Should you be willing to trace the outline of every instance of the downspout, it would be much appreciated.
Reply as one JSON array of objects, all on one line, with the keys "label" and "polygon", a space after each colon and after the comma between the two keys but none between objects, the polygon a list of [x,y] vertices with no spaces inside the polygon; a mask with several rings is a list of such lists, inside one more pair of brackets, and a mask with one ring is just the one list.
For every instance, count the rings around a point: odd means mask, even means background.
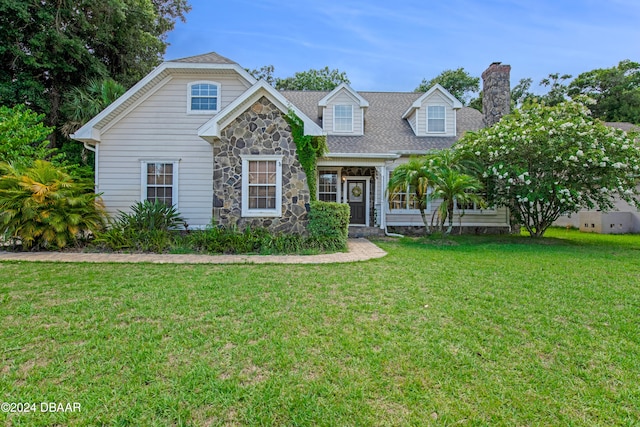
[{"label": "downspout", "polygon": [[94,192],[98,194],[98,160],[99,162],[98,156],[97,147],[93,146],[95,147],[89,146],[87,142],[83,142],[83,144],[84,148],[94,153]]},{"label": "downspout", "polygon": [[395,233],[390,233],[387,228],[386,219],[386,213],[388,204],[387,179],[387,170],[386,166],[383,166],[381,176],[382,189],[383,198],[382,196],[383,203],[381,203],[381,226],[384,230],[385,236],[392,237],[396,237],[401,238],[405,236]]}]

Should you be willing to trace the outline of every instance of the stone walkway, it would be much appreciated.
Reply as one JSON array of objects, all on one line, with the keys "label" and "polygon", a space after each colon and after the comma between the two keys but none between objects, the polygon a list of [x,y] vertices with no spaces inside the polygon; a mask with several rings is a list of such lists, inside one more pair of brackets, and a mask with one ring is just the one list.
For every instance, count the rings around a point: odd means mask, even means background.
[{"label": "stone walkway", "polygon": [[366,239],[348,239],[348,253],[339,253],[315,255],[210,255],[188,254],[154,254],[90,253],[40,252],[0,252],[0,261],[68,262],[107,263],[146,263],[169,264],[267,264],[271,263],[292,264],[313,264],[358,262],[385,256],[386,252]]}]

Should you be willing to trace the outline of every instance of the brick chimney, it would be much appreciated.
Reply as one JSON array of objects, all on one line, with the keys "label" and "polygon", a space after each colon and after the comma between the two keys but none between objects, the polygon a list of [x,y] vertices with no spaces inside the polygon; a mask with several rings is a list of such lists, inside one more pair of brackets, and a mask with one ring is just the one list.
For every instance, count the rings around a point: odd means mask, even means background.
[{"label": "brick chimney", "polygon": [[504,65],[499,62],[494,62],[482,73],[483,85],[483,113],[485,126],[490,127],[499,121],[503,115],[509,114],[510,110],[510,65]]}]

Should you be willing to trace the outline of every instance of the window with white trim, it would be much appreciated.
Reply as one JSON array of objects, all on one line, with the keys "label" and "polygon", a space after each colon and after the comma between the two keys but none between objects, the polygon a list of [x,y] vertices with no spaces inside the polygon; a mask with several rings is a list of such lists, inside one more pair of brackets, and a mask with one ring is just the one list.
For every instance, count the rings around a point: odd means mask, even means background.
[{"label": "window with white trim", "polygon": [[427,133],[445,133],[445,106],[427,106]]},{"label": "window with white trim", "polygon": [[334,105],[334,132],[353,132],[353,105]]},{"label": "window with white trim", "polygon": [[219,92],[219,84],[215,82],[204,81],[200,82],[193,82],[188,84],[188,112],[195,114],[207,114],[218,111]]},{"label": "window with white trim", "polygon": [[170,206],[177,205],[177,183],[178,163],[174,161],[142,161],[142,201],[160,202]]},{"label": "window with white trim", "polygon": [[[419,211],[419,204],[415,194],[415,188],[412,186],[408,186],[406,190],[400,192],[394,193],[396,194],[390,192],[389,195],[388,206],[390,211]],[[429,210],[429,203],[427,200],[427,210]],[[429,187],[428,192],[429,194],[431,191]],[[389,179],[391,176],[392,172],[390,172]]]},{"label": "window with white trim", "polygon": [[270,217],[281,216],[282,208],[282,156],[266,155],[263,156],[257,155],[255,156],[242,156],[242,216],[249,217],[265,216]]},{"label": "window with white trim", "polygon": [[318,177],[318,200],[329,202],[337,202],[339,199],[339,193],[340,189],[339,182],[339,170],[319,170]]},{"label": "window with white trim", "polygon": [[[488,207],[486,206],[483,207],[480,203],[470,202],[464,202],[466,203],[459,202],[456,198],[454,207],[456,211],[461,212],[470,213],[468,212],[479,213],[491,213],[495,212],[495,206]],[[486,194],[484,193],[477,194],[484,200],[486,200]]]}]

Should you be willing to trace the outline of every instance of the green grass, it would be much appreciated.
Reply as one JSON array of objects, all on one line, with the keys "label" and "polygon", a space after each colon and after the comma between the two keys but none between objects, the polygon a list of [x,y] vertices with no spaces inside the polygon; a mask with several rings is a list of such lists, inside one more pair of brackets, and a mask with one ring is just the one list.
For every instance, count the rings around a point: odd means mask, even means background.
[{"label": "green grass", "polygon": [[130,426],[282,425],[587,426],[639,426],[640,418],[640,236],[595,236],[555,228],[542,240],[508,236],[459,236],[448,241],[403,239],[377,242],[390,254],[384,258],[361,263],[330,265],[157,265],[0,263],[0,402],[80,402],[81,413],[0,414],[0,423],[11,426],[89,425]]}]

